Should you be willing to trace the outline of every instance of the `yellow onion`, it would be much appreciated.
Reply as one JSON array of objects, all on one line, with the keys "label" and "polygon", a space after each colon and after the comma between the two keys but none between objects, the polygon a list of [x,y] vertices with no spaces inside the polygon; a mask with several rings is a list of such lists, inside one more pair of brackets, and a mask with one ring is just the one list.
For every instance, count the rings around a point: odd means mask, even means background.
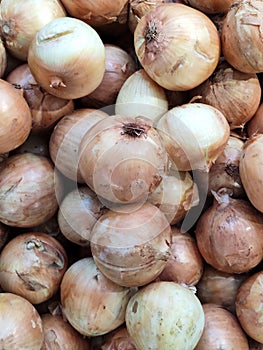
[{"label": "yellow onion", "polygon": [[55,175],[54,168],[52,162],[46,157],[31,153],[22,153],[10,156],[0,164],[0,221],[8,225],[16,227],[32,227],[40,224],[51,218],[58,209],[58,204],[57,195],[61,193],[61,188],[62,182]]},{"label": "yellow onion", "polygon": [[212,164],[218,157],[223,150],[227,142],[230,135],[230,127],[224,115],[216,108],[203,103],[188,103],[171,109],[163,115],[157,124],[157,128],[164,143],[167,153],[179,171],[199,170],[208,171]]},{"label": "yellow onion", "polygon": [[102,203],[98,199],[95,193],[87,186],[82,185],[75,189],[67,193],[64,197],[59,207],[58,216],[58,221],[59,227],[64,236],[70,241],[76,244],[84,246],[89,246],[90,242],[91,235],[91,231],[98,218],[103,214],[104,209]]},{"label": "yellow onion", "polygon": [[124,206],[118,208],[119,212],[110,210],[99,218],[93,227],[91,233],[91,241],[90,243],[92,255],[97,266],[105,276],[114,282],[120,285],[131,287],[144,285],[154,280],[164,268],[167,262],[171,237],[171,228],[164,214],[155,206],[149,203],[144,203],[140,208],[136,208]]},{"label": "yellow onion", "polygon": [[46,91],[55,96],[66,99],[74,99],[82,97],[90,93],[96,89],[102,81],[105,70],[105,47],[98,33],[90,26],[79,19],[68,17],[63,17],[52,20],[38,31],[30,45],[28,55],[28,64],[32,74],[39,85]]},{"label": "yellow onion", "polygon": [[249,137],[251,137],[259,133],[263,133],[263,103],[261,103],[258,108],[254,115],[249,121],[247,124],[247,133]]},{"label": "yellow onion", "polygon": [[6,71],[7,67],[7,55],[6,51],[5,46],[1,38],[0,39],[0,77],[1,79],[4,75]]},{"label": "yellow onion", "polygon": [[227,13],[232,5],[237,1],[235,0],[185,0],[185,3],[207,14],[218,14]]},{"label": "yellow onion", "polygon": [[263,24],[263,5],[262,1],[256,0],[244,0],[235,2],[229,10],[223,22],[221,38],[222,52],[225,58],[229,63],[232,66],[241,72],[250,73],[259,73],[263,71],[263,45],[261,33]]},{"label": "yellow onion", "polygon": [[116,22],[125,23],[127,20],[127,10],[128,0],[113,0],[115,1],[107,0],[98,0],[95,2],[91,0],[83,0],[75,2],[68,0],[61,0],[68,13],[72,16],[81,20],[93,26],[100,26]]},{"label": "yellow onion", "polygon": [[73,328],[62,316],[46,313],[41,315],[44,337],[44,342],[41,350],[50,350],[54,349],[61,350],[65,349],[70,350],[90,350],[89,339],[84,337]]},{"label": "yellow onion", "polygon": [[115,329],[124,323],[126,306],[130,298],[134,293],[133,289],[117,285],[103,275],[95,264],[91,257],[78,260],[70,266],[64,275],[61,284],[61,303],[63,313],[70,324],[80,333],[84,335],[93,337],[105,334]]},{"label": "yellow onion", "polygon": [[262,200],[263,192],[262,182],[263,160],[263,155],[262,151],[263,143],[263,134],[257,134],[246,141],[244,147],[243,151],[241,155],[239,167],[240,173],[240,177],[244,188],[249,200],[256,209],[263,213],[263,204]]},{"label": "yellow onion", "polygon": [[118,94],[122,86],[128,77],[132,75],[135,72],[136,68],[135,60],[133,59],[132,55],[127,52],[119,46],[111,44],[105,44],[106,62],[106,66],[104,74],[102,81],[98,87],[90,94],[81,98],[81,103],[83,107],[101,108],[115,103]]},{"label": "yellow onion", "polygon": [[161,281],[162,282],[153,282],[138,291],[135,295],[131,297],[126,310],[126,323],[127,329],[133,340],[137,350],[154,349],[175,349],[173,348],[188,350],[193,350],[197,344],[200,338],[204,328],[204,313],[200,301],[191,290],[177,283]]},{"label": "yellow onion", "polygon": [[17,88],[22,89],[23,95],[28,104],[30,108],[32,119],[32,132],[36,132],[38,133],[50,131],[54,126],[56,122],[66,114],[68,114],[72,112],[74,108],[73,100],[68,100],[57,97],[50,94],[43,90],[37,83],[31,73],[28,64],[22,64],[17,67],[13,70],[7,75],[6,80]]},{"label": "yellow onion", "polygon": [[88,130],[99,121],[109,116],[105,111],[88,108],[82,108],[80,109],[75,109],[71,112],[60,119],[54,128],[50,136],[49,143],[49,148],[50,156],[57,169],[66,177],[78,183],[86,183],[80,173],[78,162],[78,153],[79,145],[83,137]]},{"label": "yellow onion", "polygon": [[237,319],[230,311],[226,310],[221,306],[216,304],[204,304],[203,307],[205,318],[205,324],[203,332],[201,337],[195,349],[196,350],[219,349],[230,349],[249,350],[248,340],[246,335],[239,323]]},{"label": "yellow onion", "polygon": [[30,350],[41,350],[44,338],[43,329],[41,318],[34,306],[28,301],[22,297],[11,293],[0,293],[0,307],[1,311],[0,316],[0,322],[1,326],[0,330],[1,348],[6,349],[19,350],[23,349]]},{"label": "yellow onion", "polygon": [[217,67],[213,74],[205,82],[194,89],[191,93],[192,96],[199,96],[198,101],[213,106],[222,112],[230,124],[231,129],[241,128],[253,117],[259,106],[261,99],[261,87],[259,79],[255,73],[243,73],[230,66],[226,61],[222,61]]},{"label": "yellow onion", "polygon": [[158,121],[164,113],[168,111],[168,100],[165,93],[164,89],[154,81],[148,76],[144,69],[139,69],[128,78],[126,80],[122,86],[117,96],[115,107],[115,113],[118,115],[130,116],[131,117],[143,116],[152,120],[154,127]]},{"label": "yellow onion", "polygon": [[166,281],[171,281],[190,286],[196,285],[200,279],[203,273],[203,260],[201,255],[198,249],[194,238],[187,232],[182,232],[176,227],[172,226],[172,234],[170,248],[171,255],[168,260],[163,270],[158,277],[158,279]]},{"label": "yellow onion", "polygon": [[63,276],[67,268],[67,255],[62,245],[54,238],[47,234],[40,232],[28,232],[23,234],[20,234],[10,240],[4,247],[1,252],[0,259],[0,284],[4,291],[16,294],[22,296],[33,304],[39,304],[51,298],[58,290]]},{"label": "yellow onion", "polygon": [[79,166],[80,172],[87,185],[98,195],[100,200],[104,201],[106,206],[111,206],[111,203],[119,204],[142,203],[153,190],[159,185],[166,171],[167,155],[160,137],[149,119],[141,117],[132,118],[132,117],[113,115],[100,121],[90,129],[86,133],[82,139],[79,148]]},{"label": "yellow onion", "polygon": [[135,51],[142,66],[150,77],[161,86],[169,90],[177,90],[181,91],[188,90],[197,86],[207,79],[211,75],[218,64],[220,52],[220,39],[216,28],[214,24],[206,15],[199,11],[183,4],[171,3],[165,3],[154,8],[141,18],[134,33],[134,39]]},{"label": "yellow onion", "polygon": [[5,244],[7,240],[9,235],[10,229],[9,227],[1,223],[0,224],[0,249],[2,249],[2,248]]},{"label": "yellow onion", "polygon": [[16,148],[22,144],[27,138],[31,130],[32,122],[31,116],[30,109],[25,99],[20,92],[17,91],[11,84],[4,80],[0,79],[0,145],[0,153],[6,153]]},{"label": "yellow onion", "polygon": [[126,326],[122,326],[106,335],[106,339],[105,340],[101,346],[100,350],[136,350],[135,344],[134,343],[127,330]]},{"label": "yellow onion", "polygon": [[242,327],[248,336],[257,341],[263,344],[262,322],[262,318],[263,314],[262,307],[263,280],[263,271],[261,270],[254,273],[242,283],[238,291],[235,302],[236,306],[236,313],[239,321]]},{"label": "yellow onion", "polygon": [[202,213],[198,220],[195,230],[198,248],[202,256],[206,262],[216,269],[228,273],[243,273],[247,272],[259,264],[263,257],[263,216],[252,206],[248,200],[242,199],[234,199],[230,197],[228,193],[224,193],[224,191],[214,193],[214,203]]},{"label": "yellow onion", "polygon": [[26,0],[22,3],[18,0],[2,0],[0,7],[0,31],[9,52],[14,56],[24,61],[27,60],[29,46],[36,33],[46,24],[55,18],[64,17],[66,16],[66,12],[63,6],[59,0]]}]

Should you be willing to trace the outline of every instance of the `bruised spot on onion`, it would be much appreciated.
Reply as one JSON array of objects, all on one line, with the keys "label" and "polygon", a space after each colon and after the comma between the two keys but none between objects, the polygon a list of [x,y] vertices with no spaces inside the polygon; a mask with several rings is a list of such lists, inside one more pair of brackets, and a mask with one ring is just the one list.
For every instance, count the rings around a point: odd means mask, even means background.
[{"label": "bruised spot on onion", "polygon": [[138,306],[138,301],[135,301],[132,307],[132,312],[135,313],[137,312]]}]

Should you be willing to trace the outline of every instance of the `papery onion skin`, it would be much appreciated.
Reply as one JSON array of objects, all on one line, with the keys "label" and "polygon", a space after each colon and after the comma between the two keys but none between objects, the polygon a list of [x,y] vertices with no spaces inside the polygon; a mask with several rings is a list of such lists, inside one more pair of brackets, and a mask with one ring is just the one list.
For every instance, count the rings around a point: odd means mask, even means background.
[{"label": "papery onion skin", "polygon": [[179,171],[184,171],[197,170],[208,171],[212,164],[217,158],[223,150],[230,136],[230,128],[225,116],[217,108],[201,103],[188,103],[171,109],[163,115],[157,124],[157,128],[164,143],[167,153]]},{"label": "papery onion skin", "polygon": [[108,279],[102,274],[95,264],[93,258],[85,258],[77,261],[70,266],[64,275],[61,284],[61,303],[63,313],[70,324],[81,334],[93,337],[105,334],[117,328],[124,323],[126,306],[130,298],[133,294],[134,290],[124,287],[119,286]]},{"label": "papery onion skin", "polygon": [[32,122],[30,110],[29,106],[24,98],[11,84],[4,80],[0,78],[0,102],[1,100],[0,109],[0,139],[0,153],[6,153],[16,148],[22,144],[27,138],[31,130]]},{"label": "papery onion skin", "polygon": [[[17,58],[26,61],[30,44],[38,30],[39,30],[47,23],[55,18],[64,17],[66,16],[66,11],[59,0],[27,0],[22,2],[18,0],[1,0],[0,13],[1,18],[0,23],[0,28],[1,34],[4,39],[6,47],[11,54]],[[29,12],[31,16],[28,16]]]},{"label": "papery onion skin", "polygon": [[263,216],[252,206],[248,200],[242,199],[236,199],[230,198],[229,194],[216,194],[213,204],[199,217],[195,230],[197,243],[199,250],[206,262],[216,269],[228,273],[244,273],[249,271],[260,263],[263,257]]},{"label": "papery onion skin", "polygon": [[205,325],[204,330],[195,350],[220,349],[232,349],[249,350],[248,340],[246,335],[235,316],[231,312],[216,304],[203,304],[203,308],[205,317]]},{"label": "papery onion skin", "polygon": [[135,344],[137,350],[152,349],[175,349],[175,343],[178,349],[190,350],[194,349],[201,336],[204,326],[204,313],[200,302],[191,290],[176,283],[163,281],[161,282],[153,282],[138,291],[129,301],[126,311],[126,323],[127,329]]},{"label": "papery onion skin", "polygon": [[262,178],[263,164],[263,155],[262,151],[263,147],[263,134],[257,134],[246,141],[244,147],[243,151],[241,155],[239,167],[240,175],[241,180],[247,196],[254,207],[262,213],[263,213],[263,204],[262,200],[263,192],[263,182]]},{"label": "papery onion skin", "polygon": [[7,225],[17,227],[32,227],[41,224],[53,216],[57,210],[58,206],[57,196],[61,193],[62,187],[62,183],[55,175],[53,164],[48,158],[31,153],[24,153],[11,155],[0,165],[0,221]]},{"label": "papery onion skin", "polygon": [[237,0],[185,0],[185,3],[207,14],[218,14],[227,13],[231,7],[236,1]]},{"label": "papery onion skin", "polygon": [[259,73],[263,71],[263,46],[261,34],[263,23],[263,6],[262,1],[254,0],[249,0],[247,1],[239,1],[232,6],[225,17],[222,27],[221,43],[222,47],[222,52],[225,58],[229,63],[231,65],[241,72],[248,73]]},{"label": "papery onion skin", "polygon": [[28,301],[22,297],[11,293],[0,293],[0,306],[1,310],[0,319],[1,326],[0,333],[0,344],[2,349],[22,350],[40,350],[42,346],[44,338],[42,322],[40,316],[34,306]]},{"label": "papery onion skin", "polygon": [[261,103],[253,117],[251,118],[247,124],[247,131],[248,137],[251,137],[259,133],[263,133],[263,103]]},{"label": "papery onion skin", "polygon": [[67,268],[68,260],[64,247],[54,238],[47,234],[39,232],[28,232],[19,235],[11,239],[4,247],[0,256],[0,283],[3,290],[12,293],[22,296],[33,304],[39,304],[51,298],[58,290],[63,276]]},{"label": "papery onion skin", "polygon": [[40,29],[30,44],[28,56],[28,64],[32,74],[40,86],[49,93],[55,96],[66,99],[75,99],[80,98],[90,93],[96,89],[102,81],[105,70],[105,47],[98,33],[90,26],[79,19],[68,17],[61,17],[53,20]]},{"label": "papery onion skin", "polygon": [[143,16],[138,24],[134,33],[134,43],[136,53],[141,64],[151,78],[161,86],[169,90],[185,91],[194,88],[203,82],[212,74],[218,63],[220,52],[220,39],[216,28],[212,21],[203,13],[183,4],[171,3],[162,4],[153,9]]},{"label": "papery onion skin", "polygon": [[249,337],[263,344],[262,323],[262,300],[261,298],[263,290],[263,271],[258,272],[254,273],[247,279],[241,285],[237,294],[235,303],[236,307],[236,313],[239,321],[242,327]]}]

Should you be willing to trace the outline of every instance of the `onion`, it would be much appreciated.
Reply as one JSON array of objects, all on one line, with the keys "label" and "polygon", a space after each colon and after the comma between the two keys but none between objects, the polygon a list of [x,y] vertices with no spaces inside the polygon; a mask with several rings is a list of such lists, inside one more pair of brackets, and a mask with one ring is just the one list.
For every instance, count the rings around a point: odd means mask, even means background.
[{"label": "onion", "polygon": [[138,24],[134,33],[134,37],[135,51],[142,66],[150,77],[161,86],[169,90],[176,90],[182,91],[191,89],[197,86],[207,79],[213,72],[218,64],[220,52],[220,39],[216,28],[212,21],[203,13],[188,6],[182,4],[172,3],[166,3],[158,6],[150,11],[142,17]]},{"label": "onion", "polygon": [[222,52],[226,60],[235,68],[241,72],[250,73],[259,73],[263,71],[263,45],[261,35],[263,16],[263,5],[262,1],[256,0],[251,0],[247,1],[238,1],[230,8],[223,22],[221,40]]},{"label": "onion", "polygon": [[101,26],[107,24],[116,22],[125,23],[127,20],[127,12],[128,0],[113,0],[115,1],[107,0],[98,0],[95,2],[91,0],[82,1],[78,2],[74,2],[70,0],[61,0],[67,11],[72,17],[78,18],[92,26]]},{"label": "onion", "polygon": [[222,152],[227,142],[230,135],[230,127],[225,117],[217,108],[201,103],[189,103],[170,109],[167,113],[162,116],[157,125],[157,129],[161,136],[170,159],[174,162],[179,171],[199,170],[208,171],[212,164]]},{"label": "onion", "polygon": [[16,227],[32,227],[43,223],[54,215],[58,207],[58,203],[56,195],[61,192],[61,183],[55,175],[53,166],[50,160],[45,157],[30,153],[14,154],[0,164],[0,221],[8,225]]},{"label": "onion", "polygon": [[199,250],[206,262],[216,269],[228,273],[243,273],[247,272],[259,264],[263,257],[263,217],[247,200],[230,198],[229,194],[221,192],[214,194],[215,198],[212,206],[207,209],[199,218],[196,227],[196,237]]},{"label": "onion", "polygon": [[261,97],[261,88],[259,80],[255,73],[243,73],[238,71],[232,67],[225,61],[223,60],[217,67],[213,74],[205,82],[194,89],[191,93],[192,96],[201,96],[198,100],[199,102],[206,103],[213,106],[222,112],[230,124],[231,129],[242,128],[254,115],[260,103]]},{"label": "onion", "polygon": [[74,108],[73,100],[68,100],[57,97],[50,94],[44,91],[37,83],[31,73],[28,64],[22,64],[11,71],[6,78],[7,81],[23,91],[23,95],[27,102],[29,106],[31,111],[32,121],[32,132],[43,132],[50,131],[56,122],[66,114],[68,114],[72,112]]},{"label": "onion", "polygon": [[125,326],[121,326],[120,328],[108,334],[100,349],[103,350],[136,350],[135,344],[134,343],[128,332],[126,327]]},{"label": "onion", "polygon": [[1,223],[0,224],[0,249],[2,249],[2,248],[5,244],[9,236],[10,228],[7,226]]},{"label": "onion", "polygon": [[0,293],[0,304],[1,314],[0,319],[1,327],[0,331],[1,347],[3,349],[22,350],[20,349],[33,350],[40,350],[42,346],[44,338],[42,323],[40,316],[34,306],[28,301],[22,297],[11,293]]},{"label": "onion", "polygon": [[204,313],[200,302],[193,292],[187,288],[173,282],[161,282],[151,283],[138,291],[135,295],[131,297],[126,310],[126,323],[127,329],[135,344],[137,350],[152,349],[174,349],[175,345],[179,349],[190,350],[194,349],[200,338],[204,327]]},{"label": "onion", "polygon": [[166,265],[161,273],[158,277],[158,279],[166,281],[171,281],[190,286],[196,285],[200,279],[202,275],[203,271],[203,260],[200,254],[195,241],[193,237],[187,232],[183,233],[176,227],[172,227],[172,235],[170,248],[171,256],[168,260]]},{"label": "onion", "polygon": [[197,290],[197,295],[200,300],[202,304],[210,303],[219,305],[228,310],[234,314],[235,312],[235,300],[238,289],[242,283],[248,276],[248,274],[239,274],[227,273],[215,269],[211,266],[207,264],[204,264],[204,270],[202,275],[199,281],[196,286]]},{"label": "onion", "polygon": [[209,171],[209,177],[208,194],[212,195],[212,191],[216,192],[223,188],[227,188],[232,192],[231,195],[232,197],[237,198],[244,197],[245,195],[244,189],[240,178],[239,169],[240,157],[242,153],[244,142],[240,139],[234,136],[230,136],[226,145],[223,151],[219,156],[211,167]]},{"label": "onion", "polygon": [[198,190],[189,172],[179,172],[173,171],[163,177],[163,179],[159,186],[149,195],[148,200],[151,203],[157,206],[165,215],[170,224],[174,225],[181,221],[186,215],[191,208],[195,206],[199,203],[199,199]]},{"label": "onion", "polygon": [[49,148],[50,156],[56,167],[63,175],[72,180],[79,183],[85,183],[85,182],[80,173],[78,162],[78,153],[79,145],[83,137],[88,130],[99,121],[109,116],[105,111],[88,108],[82,108],[80,109],[75,109],[73,112],[66,115],[57,123],[51,134],[49,142]]},{"label": "onion", "polygon": [[141,203],[160,183],[166,171],[167,156],[160,137],[157,131],[152,127],[151,123],[148,119],[141,117],[135,118],[113,115],[98,122],[94,127],[87,131],[81,141],[79,148],[79,168],[82,176],[88,186],[98,195],[100,200],[106,202],[106,206],[111,206],[112,204],[107,202],[123,204],[132,203],[136,202]]},{"label": "onion", "polygon": [[117,96],[115,107],[115,113],[121,115],[128,116],[132,117],[143,116],[152,120],[154,127],[158,121],[164,113],[168,111],[168,100],[165,93],[164,89],[152,80],[147,74],[144,69],[139,69],[128,78],[126,80],[120,90]]},{"label": "onion", "polygon": [[70,350],[89,350],[90,348],[89,343],[89,339],[85,338],[76,331],[68,322],[64,320],[62,316],[49,314],[48,313],[41,315],[42,324],[43,324],[44,339],[44,343],[41,350],[50,350],[54,349],[61,350],[65,349]]},{"label": "onion", "polygon": [[104,74],[102,81],[98,87],[90,94],[81,98],[81,104],[85,107],[101,108],[115,103],[117,96],[123,84],[126,80],[129,77],[135,72],[136,68],[135,61],[132,56],[120,47],[116,45],[110,44],[105,44],[106,60],[106,66]]},{"label": "onion", "polygon": [[0,7],[0,15],[1,19],[0,24],[0,31],[3,38],[4,38],[5,44],[9,52],[14,56],[24,61],[27,60],[29,46],[35,35],[42,27],[53,19],[66,16],[66,11],[59,0],[26,0],[22,3],[18,0],[2,0]]},{"label": "onion", "polygon": [[230,9],[232,5],[237,1],[235,0],[185,0],[185,3],[207,14],[218,14],[227,13]]},{"label": "onion", "polygon": [[0,153],[5,153],[10,151],[16,148],[22,144],[27,138],[31,130],[32,121],[31,116],[30,109],[25,99],[11,84],[4,80],[0,78],[0,102],[1,100],[0,109]]},{"label": "onion", "polygon": [[97,197],[95,193],[86,186],[83,185],[67,193],[59,207],[58,216],[58,222],[60,229],[63,234],[68,240],[77,244],[85,246],[89,246],[90,242],[91,235],[91,231],[98,218],[103,214],[103,206]]},{"label": "onion", "polygon": [[92,258],[85,258],[77,261],[70,266],[63,277],[61,284],[61,301],[63,313],[70,324],[81,334],[94,337],[108,333],[123,324],[125,319],[125,312],[127,304],[130,298],[134,293],[133,289],[119,286],[108,279],[98,270]]},{"label": "onion", "polygon": [[28,64],[32,74],[39,85],[47,92],[55,96],[66,99],[76,99],[84,96],[90,93],[96,89],[102,81],[105,70],[105,47],[98,33],[90,26],[82,21],[75,18],[67,17],[63,17],[52,20],[38,31],[30,45],[28,55]]},{"label": "onion", "polygon": [[5,46],[1,38],[0,39],[0,77],[1,79],[4,75],[6,71],[7,67],[7,55]]},{"label": "onion", "polygon": [[204,330],[195,350],[220,349],[236,349],[249,350],[248,340],[238,321],[234,315],[230,311],[226,310],[220,306],[215,304],[204,304],[203,307],[205,318],[205,325]]},{"label": "onion", "polygon": [[258,108],[253,117],[251,118],[247,124],[247,133],[249,137],[251,137],[258,133],[263,133],[263,103],[261,103]]},{"label": "onion", "polygon": [[0,283],[3,290],[12,293],[22,296],[33,304],[38,304],[47,300],[53,296],[58,291],[61,280],[67,268],[67,255],[62,245],[54,238],[47,234],[39,232],[28,232],[16,236],[7,243],[2,250],[0,257]]},{"label": "onion", "polygon": [[165,267],[169,254],[169,248],[171,237],[171,228],[164,214],[156,207],[149,203],[145,203],[139,208],[133,209],[126,206],[119,208],[119,212],[109,210],[99,218],[93,227],[91,233],[91,241],[90,243],[92,255],[96,264],[100,270],[107,278],[120,285],[131,287],[144,285],[154,280]]},{"label": "onion", "polygon": [[263,213],[263,204],[262,200],[263,192],[262,182],[263,160],[263,155],[262,151],[263,143],[263,134],[257,134],[246,141],[244,147],[240,160],[240,164],[239,168],[240,172],[240,176],[243,186],[248,197],[253,206],[258,210]]},{"label": "onion", "polygon": [[262,318],[263,314],[262,309],[262,301],[263,285],[262,281],[263,275],[263,271],[259,271],[254,273],[248,278],[243,282],[238,291],[236,298],[236,313],[239,321],[242,327],[248,336],[257,341],[263,344],[262,322]]}]

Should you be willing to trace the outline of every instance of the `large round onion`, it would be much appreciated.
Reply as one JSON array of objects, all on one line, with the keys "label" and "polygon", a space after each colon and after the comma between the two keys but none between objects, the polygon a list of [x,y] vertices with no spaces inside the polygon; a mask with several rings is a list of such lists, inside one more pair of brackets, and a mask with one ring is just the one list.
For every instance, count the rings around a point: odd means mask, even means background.
[{"label": "large round onion", "polygon": [[151,283],[137,292],[129,301],[126,311],[126,323],[128,331],[134,341],[137,350],[154,349],[174,349],[176,344],[176,349],[193,350],[197,344],[200,338],[204,328],[204,313],[200,301],[191,290],[176,283],[163,281]]},{"label": "large round onion", "polygon": [[151,78],[161,86],[169,90],[177,90],[182,91],[191,89],[197,86],[206,80],[213,72],[218,64],[220,52],[220,42],[218,33],[216,28],[212,21],[202,12],[182,4],[172,3],[165,3],[154,8],[141,18],[134,32],[134,41],[136,53],[141,64]]},{"label": "large round onion", "polygon": [[157,125],[157,129],[161,136],[170,159],[174,162],[179,171],[199,170],[208,171],[212,164],[217,158],[223,150],[227,142],[230,135],[230,127],[224,115],[217,108],[201,103],[189,103],[170,109],[167,113],[162,116]]},{"label": "large round onion", "polygon": [[261,212],[263,213],[263,204],[262,200],[263,196],[262,175],[263,169],[263,134],[257,134],[246,141],[240,160],[239,171],[240,169],[240,176],[243,186],[248,197],[253,206]]}]

